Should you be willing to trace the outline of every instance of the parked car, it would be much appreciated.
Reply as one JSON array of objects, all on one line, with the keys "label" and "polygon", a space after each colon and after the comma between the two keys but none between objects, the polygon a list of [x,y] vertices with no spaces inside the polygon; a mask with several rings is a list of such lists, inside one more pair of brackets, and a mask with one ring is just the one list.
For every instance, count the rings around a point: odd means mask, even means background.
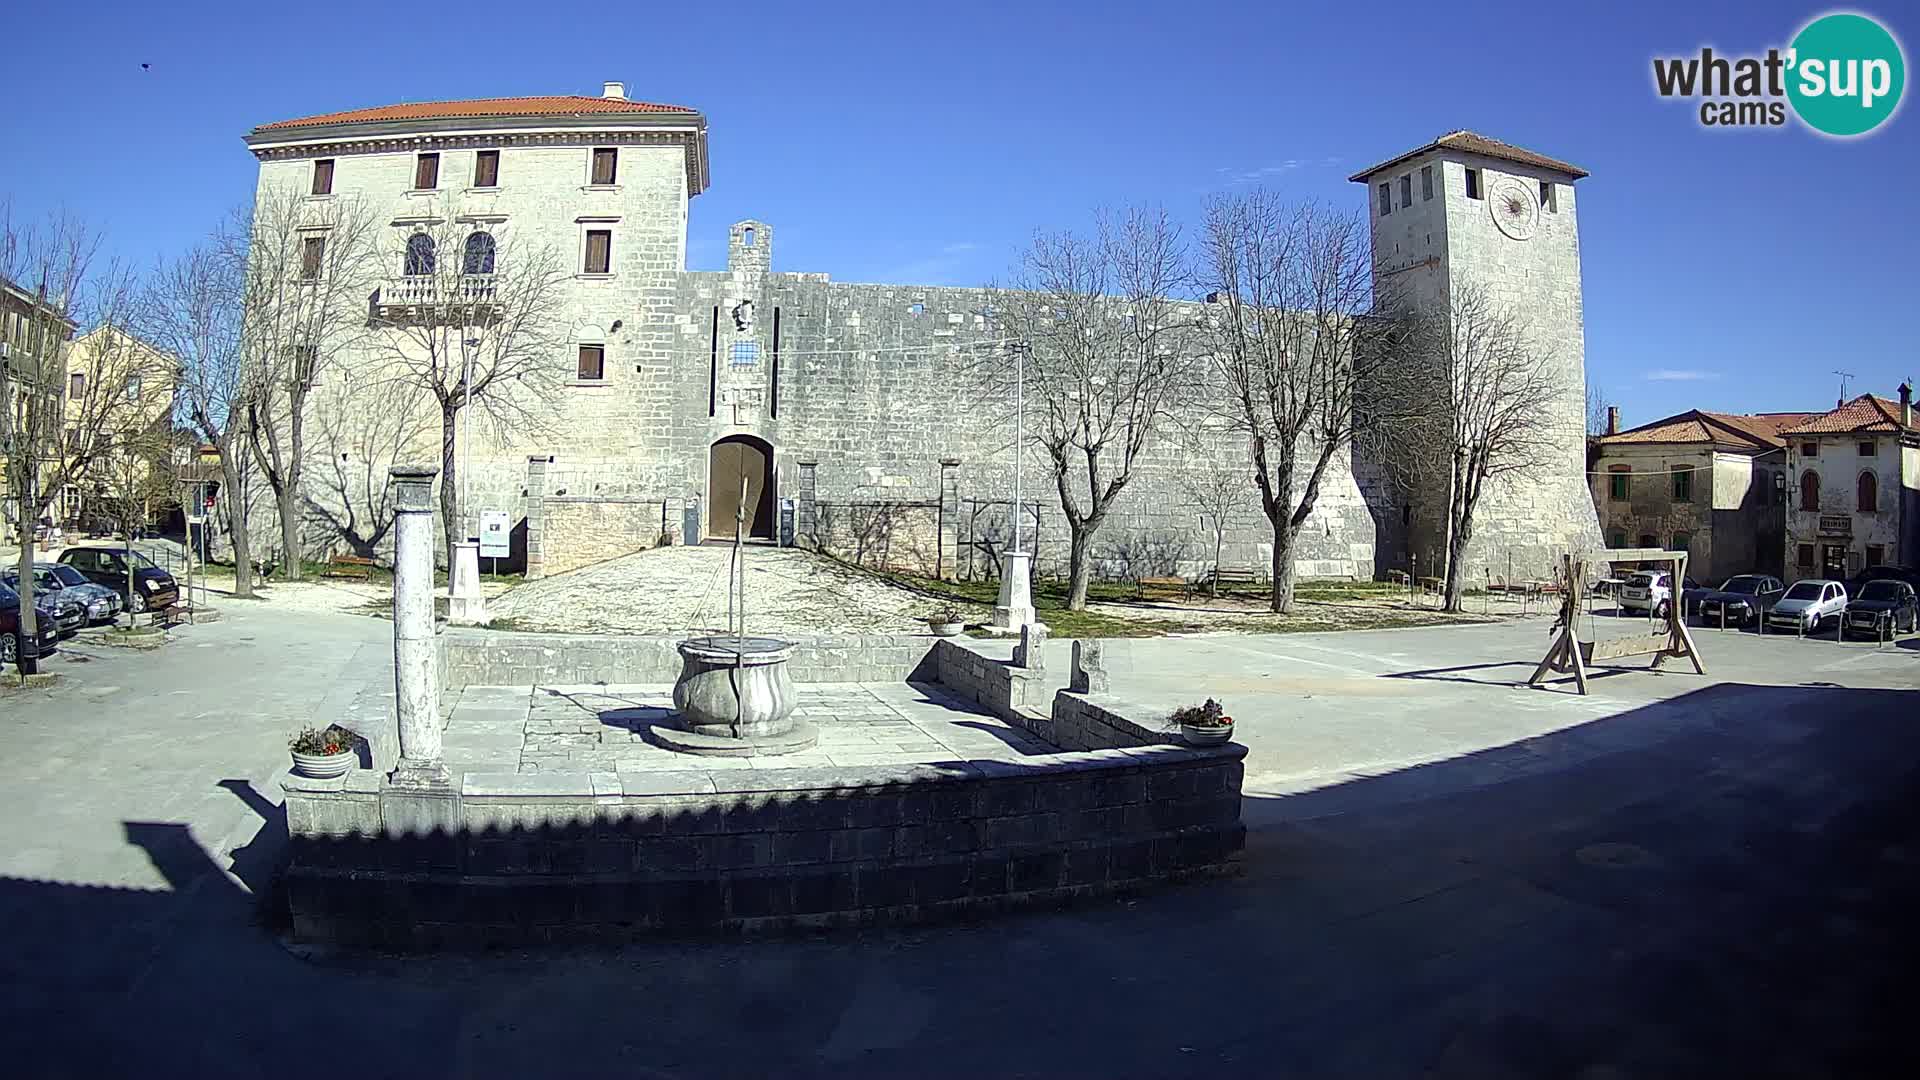
[{"label": "parked car", "polygon": [[[39,595],[57,593],[80,604],[85,610],[87,625],[112,620],[124,607],[121,594],[115,590],[90,582],[74,567],[55,563],[36,563],[34,567],[34,584],[37,608]],[[0,581],[17,591],[19,583],[18,569],[10,567],[0,574]]]},{"label": "parked car", "polygon": [[1777,578],[1766,575],[1747,574],[1731,577],[1716,590],[1709,590],[1699,594],[1697,610],[1700,618],[1710,624],[1716,622],[1724,611],[1726,622],[1736,625],[1752,623],[1785,593],[1785,585]]},{"label": "parked car", "polygon": [[[1637,571],[1630,575],[1619,589],[1617,605],[1620,610],[1650,611],[1657,617],[1665,617],[1672,601],[1671,573],[1666,571]],[[1702,588],[1694,579],[1687,577],[1682,580],[1682,604],[1691,606],[1696,604]]]},{"label": "parked car", "polygon": [[1840,582],[1820,579],[1804,579],[1791,585],[1765,616],[1767,625],[1791,629],[1798,628],[1808,633],[1816,632],[1825,622],[1843,618],[1848,604],[1846,589]]},{"label": "parked car", "polygon": [[[90,581],[113,590],[122,596],[128,608],[137,613],[172,606],[178,599],[178,587],[173,578],[144,555],[130,548],[81,546],[66,549],[59,557],[59,564],[70,566]],[[128,588],[129,561],[133,569],[133,589]]]},{"label": "parked car", "polygon": [[1913,632],[1920,627],[1920,602],[1912,585],[1904,581],[1884,578],[1867,581],[1849,601],[1843,626],[1845,632],[1881,636],[1884,630],[1888,635]]},{"label": "parked car", "polygon": [[[16,662],[20,638],[20,596],[9,587],[0,584],[0,664],[10,665]],[[58,652],[59,630],[48,620],[38,620],[36,625],[37,653],[42,658]]]}]

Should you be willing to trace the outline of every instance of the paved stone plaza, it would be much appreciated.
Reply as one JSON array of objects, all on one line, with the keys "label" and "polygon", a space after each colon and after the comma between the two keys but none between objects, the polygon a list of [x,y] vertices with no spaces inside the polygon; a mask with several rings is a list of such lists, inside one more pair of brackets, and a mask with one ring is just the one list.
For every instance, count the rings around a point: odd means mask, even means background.
[{"label": "paved stone plaza", "polygon": [[696,757],[662,748],[649,740],[649,728],[670,724],[672,686],[467,687],[452,700],[444,744],[447,764],[455,772],[612,772],[693,771],[1006,761],[1055,752],[1054,748],[966,702],[927,686],[840,683],[799,685],[794,715],[816,724],[820,740],[812,750],[767,757]]},{"label": "paved stone plaza", "polygon": [[[1116,690],[1143,701],[1224,694],[1249,746],[1245,877],[989,924],[841,933],[811,939],[391,958],[293,957],[258,922],[249,890],[267,890],[283,834],[278,799],[287,729],[390,693],[391,626],[375,620],[230,605],[230,616],[147,654],[91,649],[84,680],[0,702],[13,751],[0,760],[0,799],[23,826],[0,841],[0,1011],[15,1075],[337,1075],[346,1055],[409,1076],[546,1074],[859,1076],[1264,1074],[1447,1077],[1897,1074],[1877,1052],[1906,1038],[1898,991],[1915,958],[1910,912],[1920,898],[1910,806],[1920,794],[1920,731],[1911,723],[1920,649],[1700,633],[1710,675],[1623,673],[1596,678],[1592,697],[1516,689],[1548,644],[1547,623],[1323,635],[1174,637],[1131,652],[1108,646]],[[313,1033],[317,1006],[351,1051],[289,1054]],[[137,719],[183,708],[192,724],[161,733]],[[1050,1038],[999,1039],[986,1033],[1031,1030],[1041,1001]]]}]

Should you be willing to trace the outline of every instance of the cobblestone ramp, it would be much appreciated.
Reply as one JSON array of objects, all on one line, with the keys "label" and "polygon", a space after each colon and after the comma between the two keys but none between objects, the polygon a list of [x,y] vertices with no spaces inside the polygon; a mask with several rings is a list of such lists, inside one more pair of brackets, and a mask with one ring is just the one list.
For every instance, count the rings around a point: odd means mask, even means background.
[{"label": "cobblestone ramp", "polygon": [[[654,634],[725,630],[727,619],[726,579],[729,549],[723,546],[681,546],[645,551],[522,585],[489,603],[495,620],[510,619],[514,628],[560,632],[628,632]],[[775,634],[924,631],[923,619],[936,602],[808,552],[757,546],[745,549],[748,631]]]}]

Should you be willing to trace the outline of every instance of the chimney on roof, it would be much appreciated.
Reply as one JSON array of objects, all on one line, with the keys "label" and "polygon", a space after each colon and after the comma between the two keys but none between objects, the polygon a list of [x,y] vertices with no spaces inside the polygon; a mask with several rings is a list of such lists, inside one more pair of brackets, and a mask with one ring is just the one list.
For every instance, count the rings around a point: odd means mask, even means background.
[{"label": "chimney on roof", "polygon": [[1619,408],[1615,406],[1608,406],[1606,414],[1606,434],[1614,435],[1619,433]]},{"label": "chimney on roof", "polygon": [[1909,428],[1913,426],[1913,411],[1912,398],[1913,388],[1909,382],[1903,382],[1899,388],[1899,396],[1902,412],[1902,425]]},{"label": "chimney on roof", "polygon": [[626,96],[624,83],[617,81],[608,81],[603,84],[602,98],[624,100]]}]

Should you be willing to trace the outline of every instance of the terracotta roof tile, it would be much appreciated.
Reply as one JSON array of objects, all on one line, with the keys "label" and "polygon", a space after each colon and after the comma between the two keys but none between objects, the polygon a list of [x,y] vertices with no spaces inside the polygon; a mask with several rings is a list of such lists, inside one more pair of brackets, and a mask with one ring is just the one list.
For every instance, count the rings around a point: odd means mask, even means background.
[{"label": "terracotta roof tile", "polygon": [[1765,449],[1783,446],[1782,430],[1802,423],[1818,414],[1802,413],[1729,414],[1698,410],[1684,412],[1612,435],[1598,437],[1601,444],[1710,443]]},{"label": "terracotta roof tile", "polygon": [[1394,157],[1350,177],[1352,181],[1363,181],[1373,174],[1430,151],[1442,149],[1473,153],[1565,173],[1577,179],[1589,176],[1587,171],[1573,164],[1467,130],[1456,130],[1439,136],[1433,142]]},{"label": "terracotta roof tile", "polygon": [[1818,414],[1782,432],[1789,435],[1875,431],[1892,432],[1902,430],[1900,403],[1870,394],[1864,394],[1826,413]]},{"label": "terracotta roof tile", "polygon": [[696,114],[694,110],[682,106],[582,95],[518,97],[399,104],[337,112],[281,121],[260,125],[256,132],[336,124],[400,120],[489,118],[494,117],[568,116],[593,114],[672,113]]}]

